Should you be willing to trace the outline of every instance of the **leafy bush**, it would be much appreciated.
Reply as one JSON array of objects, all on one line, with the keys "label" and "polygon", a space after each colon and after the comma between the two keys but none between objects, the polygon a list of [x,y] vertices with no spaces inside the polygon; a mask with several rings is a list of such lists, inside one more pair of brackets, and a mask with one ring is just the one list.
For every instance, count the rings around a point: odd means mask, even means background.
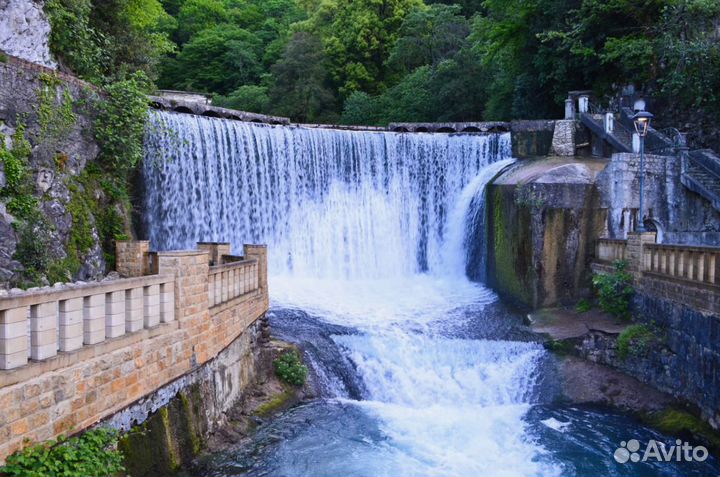
[{"label": "leafy bush", "polygon": [[579,301],[576,306],[576,311],[580,313],[585,313],[591,310],[592,309],[592,305],[590,301],[584,298],[580,300]]},{"label": "leafy bush", "polygon": [[651,343],[658,340],[651,328],[644,324],[636,324],[628,327],[619,335],[617,341],[618,355],[623,361],[630,355],[638,356],[644,354],[648,349]]},{"label": "leafy bush", "polygon": [[118,433],[113,430],[101,428],[88,431],[77,437],[66,439],[62,437],[21,450],[8,457],[5,466],[0,467],[0,473],[10,476],[35,477],[100,477],[109,476],[125,470],[122,464],[123,456],[117,449]]},{"label": "leafy bush", "polygon": [[308,368],[302,364],[302,360],[300,355],[296,350],[292,350],[283,354],[282,356],[275,360],[273,362],[276,374],[281,380],[289,384],[300,386],[304,385],[308,372]]},{"label": "leafy bush", "polygon": [[630,317],[630,302],[634,292],[632,284],[633,279],[632,275],[626,272],[627,262],[622,260],[618,260],[614,262],[615,272],[610,274],[595,274],[592,281],[598,291],[600,309],[617,317],[626,319]]},{"label": "leafy bush", "polygon": [[149,79],[141,72],[130,75],[129,79],[113,83],[105,88],[106,98],[98,103],[99,114],[95,126],[95,137],[101,149],[101,159],[104,167],[110,172],[114,172],[119,178],[126,179],[127,173],[141,161],[143,156],[143,140],[148,114],[148,102],[145,92],[151,88]]}]

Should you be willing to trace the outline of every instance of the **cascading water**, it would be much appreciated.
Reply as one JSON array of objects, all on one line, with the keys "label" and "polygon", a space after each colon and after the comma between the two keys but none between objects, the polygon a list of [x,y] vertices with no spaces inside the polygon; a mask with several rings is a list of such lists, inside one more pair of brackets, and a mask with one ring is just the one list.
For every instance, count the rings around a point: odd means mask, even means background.
[{"label": "cascading water", "polygon": [[[349,476],[416,475],[549,475],[574,472],[574,464],[558,463],[537,440],[547,428],[564,429],[571,417],[553,413],[545,427],[531,429],[528,416],[537,414],[544,387],[537,381],[545,353],[539,344],[516,339],[517,316],[505,313],[491,290],[467,280],[468,253],[484,258],[484,189],[489,180],[511,163],[509,135],[445,135],[357,132],[260,125],[154,111],[147,137],[144,170],[147,230],[152,244],[159,249],[193,248],[196,241],[230,241],[237,252],[243,243],[268,243],[270,264],[271,322],[275,335],[302,345],[322,398],[292,410],[256,435],[256,447],[246,456],[241,450],[218,458],[203,475]],[[482,278],[482,269],[470,272]]]}]

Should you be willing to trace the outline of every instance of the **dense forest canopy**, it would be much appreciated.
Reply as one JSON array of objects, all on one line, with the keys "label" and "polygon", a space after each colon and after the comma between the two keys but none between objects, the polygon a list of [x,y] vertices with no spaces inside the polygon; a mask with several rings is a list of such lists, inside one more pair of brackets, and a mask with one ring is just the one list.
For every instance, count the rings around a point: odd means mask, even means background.
[{"label": "dense forest canopy", "polygon": [[720,144],[716,125],[720,117],[720,2],[714,0],[214,0],[49,0],[46,5],[53,27],[51,46],[63,65],[96,84],[116,80],[141,69],[161,88],[189,90],[213,94],[215,104],[249,111],[290,116],[297,121],[384,124],[390,121],[447,121],[561,117],[564,98],[570,89],[591,89],[605,102],[630,82],[654,99],[655,108],[662,111],[659,122],[693,132],[697,143]]}]

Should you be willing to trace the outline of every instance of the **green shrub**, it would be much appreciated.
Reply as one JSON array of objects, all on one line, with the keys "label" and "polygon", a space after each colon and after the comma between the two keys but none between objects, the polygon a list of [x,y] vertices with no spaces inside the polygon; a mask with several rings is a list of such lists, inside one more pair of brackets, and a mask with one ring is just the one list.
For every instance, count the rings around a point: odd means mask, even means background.
[{"label": "green shrub", "polygon": [[129,79],[113,83],[105,87],[106,97],[97,104],[98,114],[95,126],[95,137],[101,149],[100,156],[104,169],[123,181],[127,181],[127,175],[143,158],[143,142],[149,107],[146,92],[151,89],[151,84],[148,78],[141,72],[130,75]]},{"label": "green shrub", "polygon": [[628,327],[619,335],[617,341],[618,357],[624,361],[629,355],[638,356],[645,354],[653,342],[657,341],[657,337],[651,328],[644,324],[636,324]]},{"label": "green shrub", "polygon": [[585,313],[591,310],[592,309],[592,305],[590,301],[584,298],[580,300],[579,300],[576,306],[576,311],[580,313]]},{"label": "green shrub", "polygon": [[626,272],[627,262],[622,260],[618,260],[614,262],[615,272],[610,274],[595,274],[592,281],[598,292],[599,296],[599,305],[602,310],[617,317],[626,319],[630,317],[630,302],[634,292],[632,284],[633,279],[632,275]]},{"label": "green shrub", "polygon": [[10,476],[35,477],[105,477],[124,471],[122,454],[117,450],[118,435],[117,431],[101,428],[88,431],[79,436],[68,439],[61,437],[56,441],[53,440],[23,449],[8,457],[5,465],[0,468],[0,473]]},{"label": "green shrub", "polygon": [[302,360],[300,355],[296,350],[292,350],[285,353],[273,362],[276,374],[281,380],[289,384],[300,386],[304,385],[308,372],[308,368],[302,364]]}]

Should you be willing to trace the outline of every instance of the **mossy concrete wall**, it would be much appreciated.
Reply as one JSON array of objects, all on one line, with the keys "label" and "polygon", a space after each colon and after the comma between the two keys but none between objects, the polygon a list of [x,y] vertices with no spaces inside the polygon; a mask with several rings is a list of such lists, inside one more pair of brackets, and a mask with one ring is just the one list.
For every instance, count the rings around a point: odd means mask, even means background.
[{"label": "mossy concrete wall", "polygon": [[573,303],[580,297],[589,293],[591,275],[589,266],[593,252],[593,244],[603,233],[608,211],[600,207],[599,194],[591,179],[598,164],[551,159],[540,163],[523,163],[501,175],[487,189],[488,235],[487,283],[502,296],[529,307],[551,306],[560,303]]},{"label": "mossy concrete wall", "polygon": [[[268,360],[261,357],[262,344],[267,338],[267,323],[264,318],[254,323],[214,359],[195,371],[137,403],[105,423],[128,432],[121,438],[120,447],[125,457],[125,465],[130,476],[137,477],[150,477],[172,475],[190,463],[204,448],[208,435],[227,422],[226,414],[236,402],[240,400],[258,377],[269,372]],[[153,412],[145,419],[147,411]]]}]

